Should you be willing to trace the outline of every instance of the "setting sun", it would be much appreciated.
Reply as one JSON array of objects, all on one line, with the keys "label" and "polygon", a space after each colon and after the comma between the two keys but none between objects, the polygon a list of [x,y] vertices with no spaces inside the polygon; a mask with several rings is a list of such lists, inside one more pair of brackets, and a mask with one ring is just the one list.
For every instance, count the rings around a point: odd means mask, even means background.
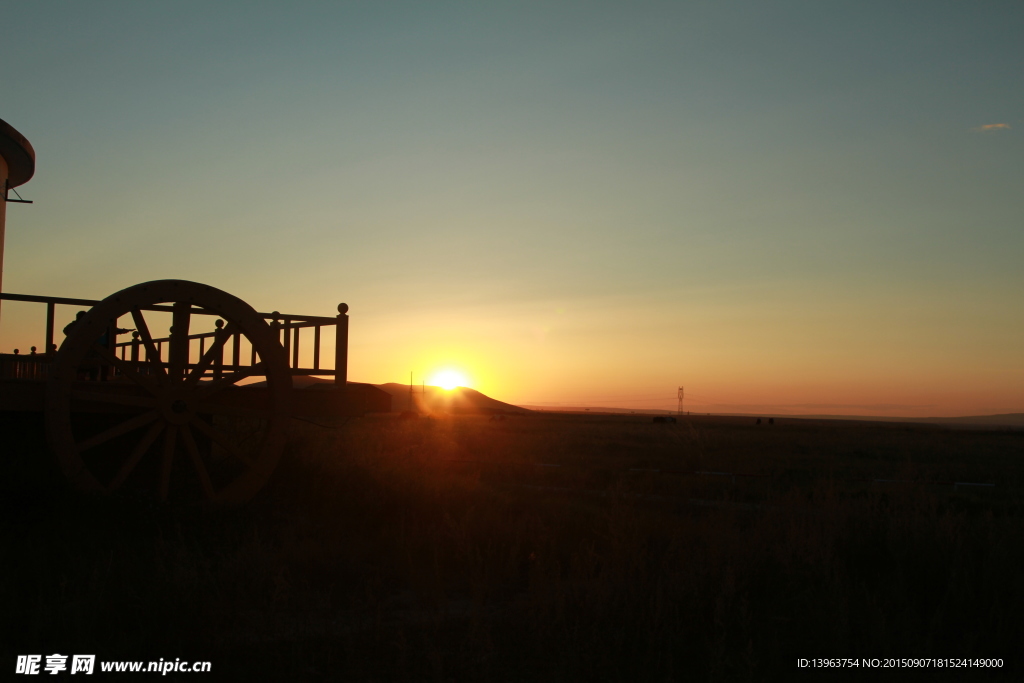
[{"label": "setting sun", "polygon": [[445,369],[437,372],[433,375],[429,381],[430,385],[438,386],[449,391],[457,387],[464,386],[468,386],[468,381],[463,373],[459,371],[451,369]]}]

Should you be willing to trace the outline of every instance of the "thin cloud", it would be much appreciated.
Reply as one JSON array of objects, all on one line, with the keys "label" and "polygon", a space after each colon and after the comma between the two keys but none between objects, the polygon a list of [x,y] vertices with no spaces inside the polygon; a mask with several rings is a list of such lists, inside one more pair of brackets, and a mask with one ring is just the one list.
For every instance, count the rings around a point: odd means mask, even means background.
[{"label": "thin cloud", "polygon": [[1011,125],[1004,123],[996,123],[992,124],[986,124],[972,129],[973,131],[978,132],[990,132],[1002,130],[1011,130]]}]

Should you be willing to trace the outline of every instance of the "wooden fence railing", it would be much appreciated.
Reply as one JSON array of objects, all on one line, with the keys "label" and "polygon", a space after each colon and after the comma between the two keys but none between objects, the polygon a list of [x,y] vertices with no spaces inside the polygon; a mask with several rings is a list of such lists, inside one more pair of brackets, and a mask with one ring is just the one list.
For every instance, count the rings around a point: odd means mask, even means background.
[{"label": "wooden fence railing", "polygon": [[[273,313],[259,313],[277,333],[293,375],[333,376],[336,385],[345,386],[347,380],[348,306],[340,303],[336,317]],[[55,341],[56,306],[92,307],[100,301],[84,299],[0,293],[0,300],[46,304],[46,321],[43,341],[40,345],[44,351],[33,345],[29,353],[0,353],[0,378],[15,379],[44,379],[48,376],[57,348]],[[230,363],[223,357],[205,372],[210,376],[217,375],[224,370],[233,371],[257,365],[255,348],[243,349],[243,335],[236,333],[221,349],[222,357],[226,349],[230,348]],[[117,321],[115,319],[108,334],[108,346],[125,362],[152,363],[136,331],[128,341],[116,342]],[[333,367],[322,367],[323,328],[334,327],[335,345]],[[198,350],[198,358],[202,358],[208,344],[220,333],[216,331],[188,335],[191,358],[193,349]],[[300,364],[300,347],[303,329],[313,332],[312,357],[305,367]],[[167,364],[169,360],[165,351],[169,337],[153,338],[160,364]],[[171,313],[174,309],[168,305],[155,305],[141,310]],[[219,316],[214,312],[195,307],[190,310],[191,315]],[[198,367],[198,363],[188,363],[189,368]],[[220,329],[224,322],[218,320],[216,327]]]}]

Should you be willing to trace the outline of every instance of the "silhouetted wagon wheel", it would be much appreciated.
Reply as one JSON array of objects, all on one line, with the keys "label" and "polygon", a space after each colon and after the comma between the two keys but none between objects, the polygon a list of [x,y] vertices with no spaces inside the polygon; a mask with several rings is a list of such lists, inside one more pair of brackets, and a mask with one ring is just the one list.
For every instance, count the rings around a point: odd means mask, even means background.
[{"label": "silhouetted wagon wheel", "polygon": [[[65,475],[79,491],[103,493],[128,490],[165,500],[227,504],[244,502],[267,482],[283,451],[290,414],[292,383],[287,358],[276,333],[252,307],[234,296],[210,286],[179,280],[164,280],[140,284],[121,291],[98,303],[73,325],[59,351],[47,390],[46,418],[48,439]],[[107,337],[125,315],[137,331],[136,352],[132,360],[120,357]],[[205,334],[211,343],[200,355],[188,335],[194,317],[218,315],[217,329]],[[168,316],[171,324],[167,340],[151,335],[149,319]],[[247,388],[237,383],[254,376],[266,376],[265,387]],[[243,364],[239,358],[242,339],[251,350],[251,363]],[[223,365],[225,347],[230,340],[234,357],[231,365]],[[164,340],[167,346],[166,360],[162,356]]]}]

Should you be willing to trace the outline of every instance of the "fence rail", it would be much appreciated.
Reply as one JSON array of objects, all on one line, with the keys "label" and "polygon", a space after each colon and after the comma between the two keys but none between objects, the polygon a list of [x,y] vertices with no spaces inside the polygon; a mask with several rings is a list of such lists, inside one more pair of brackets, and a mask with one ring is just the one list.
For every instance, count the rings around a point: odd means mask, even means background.
[{"label": "fence rail", "polygon": [[[292,375],[333,376],[336,384],[344,386],[347,381],[348,318],[346,305],[340,304],[337,317],[258,312],[277,334]],[[12,354],[0,354],[0,377],[8,379],[44,379],[49,376],[57,348],[55,341],[56,306],[91,307],[101,302],[96,300],[6,293],[0,293],[0,301],[12,301],[42,304],[46,306],[46,320],[41,353],[32,345],[30,353],[22,354],[17,350]],[[170,366],[165,347],[170,336],[154,338],[156,357],[151,359],[137,331],[129,341],[116,342],[117,320],[112,323],[107,346],[125,362],[140,367]],[[259,360],[254,348],[243,354],[241,333],[235,333],[220,349],[220,356],[204,373],[204,377],[218,377],[224,372],[242,372],[250,367],[258,377]],[[324,327],[335,327],[334,367],[322,367],[322,344]],[[190,358],[194,349],[198,349],[198,359],[203,357],[208,343],[220,334],[219,330],[188,335]],[[313,330],[312,362],[303,367],[300,361],[301,331]],[[140,310],[173,314],[174,308],[169,305],[152,305]],[[220,316],[216,312],[193,306],[189,315]],[[225,362],[224,351],[230,345],[231,363]],[[190,370],[199,367],[199,362],[185,364]],[[113,377],[121,373],[110,368]]]}]

